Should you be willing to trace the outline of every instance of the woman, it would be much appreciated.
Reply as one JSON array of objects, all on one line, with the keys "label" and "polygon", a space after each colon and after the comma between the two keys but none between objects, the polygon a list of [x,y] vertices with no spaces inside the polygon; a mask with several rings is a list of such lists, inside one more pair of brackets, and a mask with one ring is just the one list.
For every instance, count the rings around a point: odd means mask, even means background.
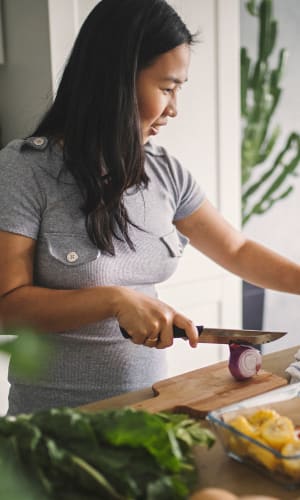
[{"label": "woman", "polygon": [[[148,142],[176,113],[177,92],[187,79],[191,45],[195,39],[172,8],[163,0],[102,0],[87,18],[79,34],[64,72],[54,103],[30,138],[14,141],[2,150],[0,157],[0,249],[1,253],[0,314],[5,324],[29,324],[45,334],[55,348],[44,373],[35,383],[15,377],[12,360],[10,371],[9,413],[14,414],[55,406],[76,406],[147,386],[166,376],[165,348],[173,343],[172,325],[185,329],[192,348],[197,346],[197,331],[191,320],[156,298],[155,284],[168,278],[174,271],[183,247],[189,239],[192,245],[229,270],[258,285],[295,293],[300,293],[300,267],[245,238],[220,217],[189,173],[163,149]],[[120,326],[128,331],[132,341],[121,338]]]}]

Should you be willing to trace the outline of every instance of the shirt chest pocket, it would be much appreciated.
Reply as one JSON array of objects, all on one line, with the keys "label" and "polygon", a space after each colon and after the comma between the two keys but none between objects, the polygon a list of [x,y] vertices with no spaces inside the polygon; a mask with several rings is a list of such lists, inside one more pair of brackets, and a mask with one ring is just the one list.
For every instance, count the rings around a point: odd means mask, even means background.
[{"label": "shirt chest pocket", "polygon": [[79,235],[71,235],[55,233],[49,233],[44,235],[46,242],[47,248],[50,256],[60,263],[72,267],[78,266],[89,263],[97,259],[100,253],[99,249],[90,242],[87,237]]},{"label": "shirt chest pocket", "polygon": [[182,234],[174,228],[171,232],[167,234],[160,237],[160,239],[165,246],[168,250],[170,256],[173,257],[181,257],[183,253],[184,247],[189,243],[189,239]]}]

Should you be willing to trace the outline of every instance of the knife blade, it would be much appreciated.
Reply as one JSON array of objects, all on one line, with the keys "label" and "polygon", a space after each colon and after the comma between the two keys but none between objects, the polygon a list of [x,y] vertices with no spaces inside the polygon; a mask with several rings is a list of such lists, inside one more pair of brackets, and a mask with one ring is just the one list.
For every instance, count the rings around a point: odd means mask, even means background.
[{"label": "knife blade", "polygon": [[[225,344],[229,344],[234,343],[241,344],[258,345],[263,344],[277,340],[283,337],[288,332],[273,331],[234,329],[207,328],[202,325],[196,325],[199,334],[198,341],[200,343]],[[174,338],[180,338],[188,341],[185,330],[173,325],[173,332]],[[124,328],[120,327],[123,337],[128,339],[131,337]]]},{"label": "knife blade", "polygon": [[[236,343],[243,344],[258,345],[271,342],[283,337],[287,332],[256,330],[234,329],[207,328],[202,325],[196,325],[199,334],[198,341],[200,343],[227,344]],[[184,330],[173,325],[174,338],[179,338],[188,339]]]}]

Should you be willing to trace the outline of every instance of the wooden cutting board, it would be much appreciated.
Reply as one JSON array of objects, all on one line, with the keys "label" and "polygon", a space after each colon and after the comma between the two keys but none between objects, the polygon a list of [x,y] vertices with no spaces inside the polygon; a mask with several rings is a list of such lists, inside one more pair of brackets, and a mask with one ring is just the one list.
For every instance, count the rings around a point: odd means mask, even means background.
[{"label": "wooden cutting board", "polygon": [[157,382],[153,386],[154,397],[131,405],[133,408],[146,410],[153,413],[161,411],[182,412],[186,413],[194,417],[205,417],[208,412],[216,409],[271,390],[283,386],[287,384],[287,380],[283,378],[261,369],[257,375],[245,381],[236,381],[231,375],[228,369],[228,363],[225,361]]}]

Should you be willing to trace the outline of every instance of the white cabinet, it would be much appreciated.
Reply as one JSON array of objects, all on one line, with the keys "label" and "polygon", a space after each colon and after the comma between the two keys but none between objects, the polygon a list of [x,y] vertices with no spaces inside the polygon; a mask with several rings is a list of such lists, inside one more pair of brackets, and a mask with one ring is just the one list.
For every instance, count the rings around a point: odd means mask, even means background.
[{"label": "white cabinet", "polygon": [[[240,146],[239,137],[240,121],[239,98],[239,2],[235,0],[173,0],[172,3],[181,14],[192,32],[199,31],[199,44],[193,47],[193,52],[189,80],[180,97],[179,117],[163,131],[158,141],[180,159],[204,188],[208,197],[231,223],[239,228],[240,222]],[[178,272],[167,282],[159,286],[160,298],[179,308],[197,322],[206,326],[235,328],[241,326],[241,283],[239,279],[231,275],[191,248],[187,248]],[[228,346],[199,345],[197,349],[192,351],[187,344],[183,347],[183,341],[177,340],[173,348],[168,352],[170,375],[197,368],[219,360],[228,358]]]},{"label": "white cabinet", "polygon": [[[181,15],[192,32],[199,32],[199,43],[194,46],[188,84],[185,84],[179,99],[179,114],[177,120],[170,120],[169,126],[160,133],[158,141],[182,161],[204,188],[209,198],[236,227],[240,225],[240,163],[239,140],[240,117],[239,106],[239,0],[172,0],[171,2]],[[177,307],[198,322],[208,326],[241,327],[241,294],[240,281],[192,249],[188,248],[176,274],[167,282],[158,287],[161,299]],[[57,79],[81,23],[90,10],[97,2],[93,0],[49,0],[50,37],[53,81],[55,89]],[[168,353],[169,359],[170,375],[202,366],[228,357],[228,346],[209,346],[201,345],[193,352],[184,341],[178,340]]]}]

